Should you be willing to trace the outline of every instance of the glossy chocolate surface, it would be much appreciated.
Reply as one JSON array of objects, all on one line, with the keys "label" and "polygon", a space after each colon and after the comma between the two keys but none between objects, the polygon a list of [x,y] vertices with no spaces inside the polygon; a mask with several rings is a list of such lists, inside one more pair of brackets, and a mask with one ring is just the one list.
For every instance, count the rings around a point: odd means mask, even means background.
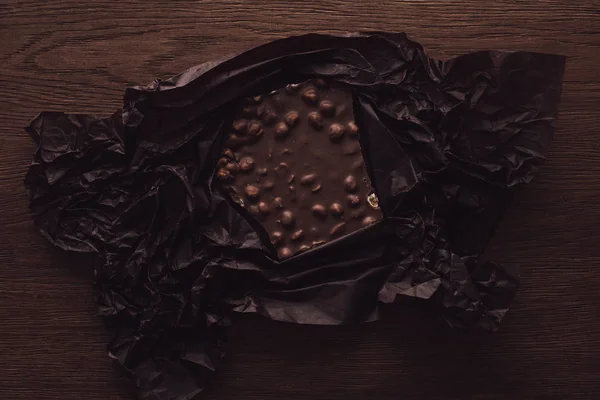
[{"label": "glossy chocolate surface", "polygon": [[354,121],[351,92],[343,87],[327,85],[324,81],[311,81],[300,84],[294,84],[266,95],[250,98],[236,116],[215,175],[233,199],[248,210],[265,228],[278,252],[280,258],[287,258],[299,252],[352,232],[380,220],[381,214],[367,174],[359,142],[359,131]]}]

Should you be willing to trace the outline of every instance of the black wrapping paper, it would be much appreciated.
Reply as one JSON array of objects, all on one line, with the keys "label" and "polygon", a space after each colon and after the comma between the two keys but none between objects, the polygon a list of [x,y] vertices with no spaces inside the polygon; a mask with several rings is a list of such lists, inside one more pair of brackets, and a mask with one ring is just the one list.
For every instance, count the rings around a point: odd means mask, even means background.
[{"label": "black wrapping paper", "polygon": [[[223,60],[204,63],[170,79],[126,90],[123,109],[108,117],[42,112],[27,129],[38,147],[25,180],[36,225],[52,244],[69,251],[96,253],[95,288],[99,312],[113,335],[107,351],[135,381],[142,399],[191,399],[207,385],[224,354],[223,335],[229,311],[258,313],[274,320],[315,324],[343,324],[376,320],[378,302],[391,303],[400,295],[421,299],[452,327],[496,329],[509,308],[519,283],[517,268],[483,261],[479,259],[515,189],[533,179],[548,149],[559,102],[565,59],[561,56],[522,52],[480,51],[443,62],[428,57],[420,45],[397,33],[356,33],[339,36],[311,34],[274,41]],[[355,117],[360,128],[363,153],[385,217],[373,225],[280,263],[261,226],[217,191],[212,182],[215,164],[239,99],[314,77],[324,77],[349,86],[353,92]]]}]

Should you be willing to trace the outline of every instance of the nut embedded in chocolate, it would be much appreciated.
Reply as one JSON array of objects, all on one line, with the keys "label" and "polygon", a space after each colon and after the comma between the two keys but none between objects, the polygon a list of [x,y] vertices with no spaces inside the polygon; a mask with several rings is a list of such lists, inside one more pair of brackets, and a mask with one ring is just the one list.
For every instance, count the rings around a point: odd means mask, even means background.
[{"label": "nut embedded in chocolate", "polygon": [[337,217],[341,216],[344,212],[344,208],[343,207],[340,203],[336,202],[335,202],[331,204],[329,210],[331,214]]},{"label": "nut embedded in chocolate", "polygon": [[262,98],[263,99],[261,95],[257,95],[256,97],[255,95],[252,99],[256,104],[257,102],[257,104],[262,102]]},{"label": "nut embedded in chocolate", "polygon": [[285,242],[285,238],[283,233],[279,231],[271,232],[270,239],[273,246],[277,247],[281,246]]},{"label": "nut embedded in chocolate", "polygon": [[354,208],[360,206],[361,202],[360,197],[355,195],[349,195],[346,197],[349,207]]},{"label": "nut embedded in chocolate", "polygon": [[[252,216],[258,219],[262,219],[262,217],[263,217],[258,208],[256,205],[250,205],[248,208],[248,210]],[[243,207],[243,203],[239,205],[242,205]]]},{"label": "nut embedded in chocolate", "polygon": [[266,176],[268,173],[268,169],[263,167],[258,169],[257,168],[257,172],[259,176]]},{"label": "nut embedded in chocolate", "polygon": [[286,247],[284,247],[280,249],[278,253],[280,259],[286,259],[292,256],[293,255],[292,250]]},{"label": "nut embedded in chocolate", "polygon": [[318,217],[322,219],[325,219],[327,216],[327,211],[324,205],[322,204],[315,204],[311,209],[313,214]]},{"label": "nut embedded in chocolate", "polygon": [[261,185],[261,186],[264,190],[269,191],[273,190],[274,186],[274,182],[270,180],[265,180]]},{"label": "nut embedded in chocolate", "polygon": [[344,180],[344,187],[347,192],[352,193],[357,191],[358,187],[358,185],[356,179],[353,175],[348,175]]},{"label": "nut embedded in chocolate", "polygon": [[307,88],[302,94],[302,99],[307,103],[312,104],[316,104],[318,100],[318,94],[315,88]]},{"label": "nut embedded in chocolate", "polygon": [[348,131],[348,135],[353,138],[358,138],[359,134],[359,130],[358,127],[355,122],[351,121],[346,126]]},{"label": "nut embedded in chocolate", "polygon": [[258,208],[261,214],[266,215],[267,215],[270,213],[270,209],[267,203],[263,202],[261,202],[258,204]]},{"label": "nut embedded in chocolate", "polygon": [[368,195],[367,200],[368,203],[373,209],[378,210],[380,209],[379,204],[378,198],[375,193],[372,193]]},{"label": "nut embedded in chocolate", "polygon": [[290,237],[292,241],[296,241],[301,240],[304,236],[303,230],[299,229],[300,230],[295,231]]},{"label": "nut embedded in chocolate", "polygon": [[330,236],[333,238],[340,236],[345,232],[346,228],[346,224],[345,222],[341,222],[332,227],[332,228],[330,231]]},{"label": "nut embedded in chocolate", "polygon": [[362,224],[365,226],[371,225],[372,224],[376,222],[376,220],[375,218],[371,216],[367,216],[362,220]]},{"label": "nut embedded in chocolate", "polygon": [[275,130],[275,138],[277,139],[281,139],[285,138],[288,134],[289,133],[289,129],[288,125],[284,122],[280,122],[276,125]]},{"label": "nut embedded in chocolate", "polygon": [[228,164],[229,160],[227,158],[223,157],[221,157],[217,162],[217,166],[219,167],[223,167]]},{"label": "nut embedded in chocolate", "polygon": [[232,200],[241,206],[244,207],[244,203],[243,199],[236,194],[235,194],[231,196]]},{"label": "nut embedded in chocolate", "polygon": [[290,111],[285,115],[284,120],[285,124],[286,124],[290,127],[294,126],[298,123],[299,119],[299,113],[295,111]]},{"label": "nut embedded in chocolate", "polygon": [[230,162],[226,164],[225,168],[233,174],[237,173],[239,170],[240,169],[238,164],[233,162]]},{"label": "nut embedded in chocolate", "polygon": [[222,154],[223,156],[228,158],[230,160],[234,160],[235,158],[235,156],[232,150],[230,149],[225,149]]},{"label": "nut embedded in chocolate", "polygon": [[289,165],[287,163],[283,162],[281,162],[278,166],[274,168],[275,172],[281,175],[286,174],[289,169]]},{"label": "nut embedded in chocolate", "polygon": [[317,178],[317,175],[313,173],[312,174],[308,174],[303,176],[302,177],[300,180],[301,185],[309,185],[315,182]]},{"label": "nut embedded in chocolate", "polygon": [[319,112],[315,111],[308,113],[308,122],[311,127],[316,130],[321,130],[324,126],[324,122],[323,118]]},{"label": "nut embedded in chocolate", "polygon": [[295,218],[292,212],[287,210],[283,211],[280,218],[281,224],[285,226],[285,227],[289,227],[293,226],[295,222]]},{"label": "nut embedded in chocolate", "polygon": [[279,209],[283,208],[283,201],[281,197],[275,197],[272,202],[273,207],[277,209]]},{"label": "nut embedded in chocolate", "polygon": [[218,179],[224,182],[232,181],[234,177],[231,173],[231,172],[224,168],[220,168],[217,172],[216,176],[217,176]]},{"label": "nut embedded in chocolate", "polygon": [[257,186],[253,185],[247,185],[245,189],[245,193],[248,199],[253,200],[257,200],[260,196],[260,190]]},{"label": "nut embedded in chocolate", "polygon": [[248,125],[247,131],[248,135],[254,138],[257,138],[263,135],[263,128],[260,122],[256,121],[251,121]]},{"label": "nut embedded in chocolate", "polygon": [[254,161],[252,157],[245,157],[240,160],[239,165],[240,170],[244,172],[248,172],[252,170],[253,169],[255,165]]},{"label": "nut embedded in chocolate", "polygon": [[239,119],[234,121],[233,122],[232,127],[235,132],[242,135],[246,134],[248,126],[248,121],[245,119]]},{"label": "nut embedded in chocolate", "polygon": [[312,187],[311,191],[314,193],[318,193],[321,189],[322,188],[320,184],[316,184],[316,185]]},{"label": "nut embedded in chocolate", "polygon": [[329,126],[328,133],[330,140],[334,142],[339,142],[342,138],[344,134],[345,130],[342,124],[334,123]]},{"label": "nut embedded in chocolate", "polygon": [[303,244],[305,245],[302,245],[298,248],[298,252],[302,252],[310,249],[311,247],[307,245]]},{"label": "nut embedded in chocolate", "polygon": [[336,108],[333,102],[329,100],[324,100],[320,102],[319,106],[319,110],[323,116],[327,117],[331,117],[335,116],[336,110]]}]

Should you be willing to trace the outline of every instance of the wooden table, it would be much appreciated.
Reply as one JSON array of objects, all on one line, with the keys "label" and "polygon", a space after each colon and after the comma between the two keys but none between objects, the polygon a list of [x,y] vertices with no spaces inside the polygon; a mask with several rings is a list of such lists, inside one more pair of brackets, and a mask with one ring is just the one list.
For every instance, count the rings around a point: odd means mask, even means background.
[{"label": "wooden table", "polygon": [[104,352],[107,336],[92,299],[92,275],[88,259],[66,255],[52,248],[32,226],[22,181],[34,146],[22,128],[41,110],[109,114],[120,106],[125,86],[167,77],[197,63],[284,36],[314,31],[377,30],[405,31],[437,57],[446,58],[479,49],[530,50],[568,55],[560,118],[549,159],[538,180],[519,197],[502,222],[487,254],[496,261],[522,263],[524,283],[500,333],[453,335],[436,331],[429,317],[416,310],[394,307],[385,308],[381,322],[341,328],[288,325],[250,316],[236,317],[227,365],[204,399],[512,399],[600,399],[600,0],[479,1],[465,0],[458,2],[365,0],[291,1],[201,0],[197,1],[37,0],[3,0],[0,5],[0,242],[0,399],[134,399],[133,385],[119,376]]}]

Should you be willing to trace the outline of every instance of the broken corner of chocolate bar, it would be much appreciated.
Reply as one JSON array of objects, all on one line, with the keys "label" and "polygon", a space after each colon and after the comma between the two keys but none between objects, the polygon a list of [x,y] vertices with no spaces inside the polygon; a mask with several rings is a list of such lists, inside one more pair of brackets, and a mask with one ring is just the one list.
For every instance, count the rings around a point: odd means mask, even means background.
[{"label": "broken corner of chocolate bar", "polygon": [[360,144],[360,133],[353,114],[352,92],[346,87],[319,79],[294,84],[260,95],[247,98],[237,110],[215,172],[216,181],[226,196],[249,212],[250,217],[260,222],[277,252],[279,259],[284,259],[371,225],[382,218],[376,194],[367,170]]}]

